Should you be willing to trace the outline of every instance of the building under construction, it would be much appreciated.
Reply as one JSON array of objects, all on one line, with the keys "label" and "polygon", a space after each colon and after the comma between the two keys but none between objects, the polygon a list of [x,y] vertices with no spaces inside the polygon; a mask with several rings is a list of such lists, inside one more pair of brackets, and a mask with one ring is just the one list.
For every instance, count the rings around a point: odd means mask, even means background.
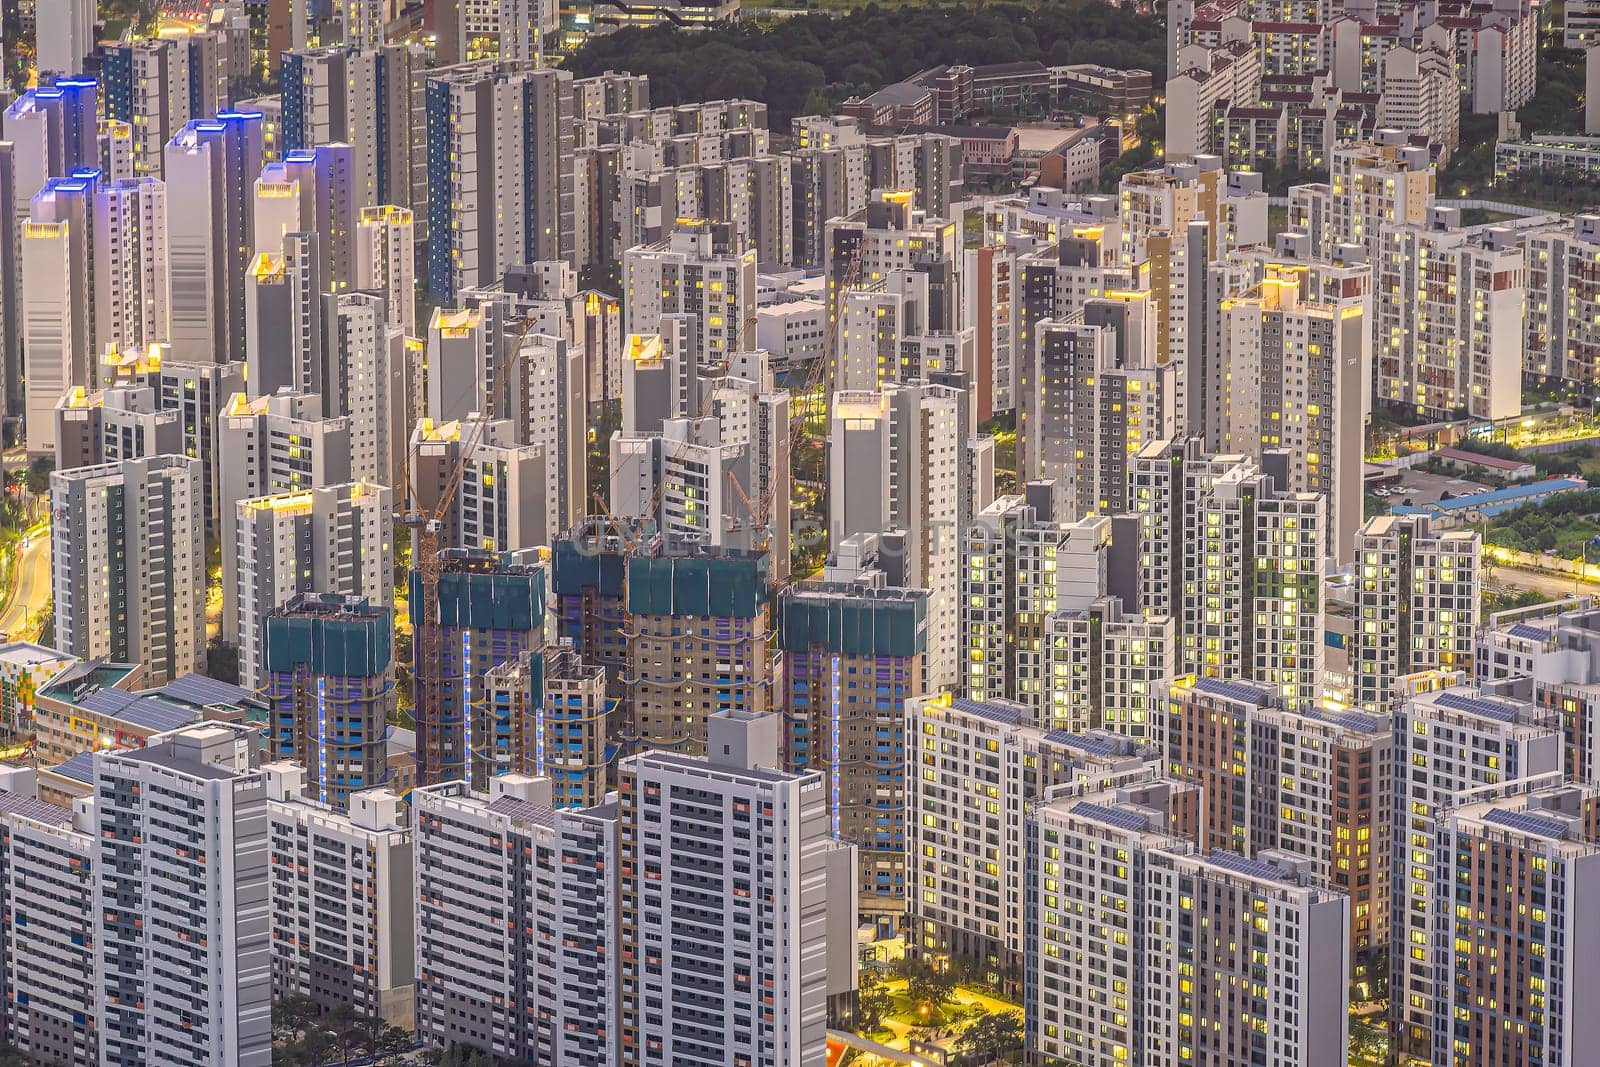
[{"label": "building under construction", "polygon": [[[417,785],[430,785],[471,775],[473,788],[484,789],[497,752],[511,748],[512,722],[485,712],[486,676],[490,671],[544,645],[545,571],[539,566],[512,562],[512,556],[468,549],[441,549],[436,617],[414,618],[413,669],[415,680]],[[422,574],[414,568],[409,577],[409,602],[415,612],[425,605]]]},{"label": "building under construction", "polygon": [[773,709],[774,656],[769,646],[769,574],[767,552],[711,548],[695,543],[668,543],[657,537],[627,557],[626,699],[629,746],[704,755],[707,717],[720,711],[765,712]]},{"label": "building under construction", "polygon": [[928,636],[928,592],[853,580],[791,586],[780,594],[778,641],[783,679],[788,771],[819,770],[827,780],[830,823],[833,836],[853,842],[859,850],[860,910],[887,932],[897,928],[905,910],[905,700],[922,695]]},{"label": "building under construction", "polygon": [[554,808],[584,808],[603,802],[610,783],[610,769],[619,749],[611,740],[622,728],[616,712],[617,702],[606,695],[607,673],[603,667],[584,662],[573,647],[564,643],[547,645],[540,651],[527,653],[490,671],[486,677],[485,715],[511,724],[510,747],[505,753],[480,751],[474,761],[494,759],[493,766],[483,768],[486,774],[515,772],[551,780]]},{"label": "building under construction", "polygon": [[268,745],[274,759],[295,761],[305,767],[307,795],[340,811],[347,811],[350,794],[382,785],[386,778],[388,715],[394,703],[393,626],[391,609],[360,598],[301,593],[266,617],[263,663],[265,684],[262,692],[269,705]]},{"label": "building under construction", "polygon": [[551,590],[556,640],[570,643],[583,662],[605,668],[609,696],[625,705],[628,650],[626,635],[626,563],[630,546],[643,536],[637,521],[592,515],[574,526],[551,547]]}]

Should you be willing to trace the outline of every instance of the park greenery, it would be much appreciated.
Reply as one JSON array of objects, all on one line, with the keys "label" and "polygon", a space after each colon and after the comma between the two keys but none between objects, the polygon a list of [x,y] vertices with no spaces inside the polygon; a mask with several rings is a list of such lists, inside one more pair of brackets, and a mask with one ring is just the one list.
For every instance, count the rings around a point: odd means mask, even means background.
[{"label": "park greenery", "polygon": [[697,33],[671,27],[633,28],[589,39],[564,65],[580,78],[615,69],[650,75],[652,103],[657,106],[729,98],[749,98],[767,103],[771,128],[784,131],[794,116],[830,112],[846,97],[871,92],[939,64],[979,65],[1034,60],[1052,65],[1086,63],[1150,70],[1158,86],[1165,77],[1165,36],[1155,16],[1095,0],[1059,0],[1046,5],[995,3],[977,7],[939,4],[891,9],[874,4],[838,17],[817,12],[764,24],[742,22]]},{"label": "park greenery", "polygon": [[1528,552],[1552,551],[1560,558],[1575,559],[1584,555],[1585,545],[1600,532],[1595,517],[1600,511],[1600,489],[1560,494],[1496,516],[1489,524],[1484,536],[1485,544]]},{"label": "park greenery", "polygon": [[352,1005],[344,1004],[324,1014],[312,998],[298,994],[290,994],[274,1002],[272,1011],[273,1067],[330,1067],[357,1061],[381,1064],[396,1062],[416,1047],[412,1033],[378,1019],[361,1016]]}]

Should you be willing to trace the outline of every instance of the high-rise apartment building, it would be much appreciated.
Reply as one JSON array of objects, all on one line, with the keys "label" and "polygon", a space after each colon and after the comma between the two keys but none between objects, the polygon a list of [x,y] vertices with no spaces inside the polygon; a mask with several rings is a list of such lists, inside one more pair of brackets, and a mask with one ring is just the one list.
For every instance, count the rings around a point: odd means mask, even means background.
[{"label": "high-rise apartment building", "polygon": [[34,770],[8,767],[0,772],[0,904],[7,919],[0,931],[0,966],[8,995],[0,1012],[6,1042],[40,1063],[87,1064],[98,1063],[98,1038],[95,1025],[96,987],[92,979],[96,957],[94,905],[95,877],[94,852],[98,828],[93,801],[79,800],[70,808],[38,800]]},{"label": "high-rise apartment building", "polygon": [[144,748],[101,754],[95,765],[95,950],[96,1026],[100,1039],[102,1064],[151,1065],[179,1060],[267,1067],[272,1059],[268,793],[254,727],[205,722],[162,735]]},{"label": "high-rise apartment building", "polygon": [[167,343],[170,336],[170,291],[166,185],[155,178],[126,178],[99,185],[95,198],[94,238],[95,362],[110,344],[122,348]]},{"label": "high-rise apartment building", "polygon": [[385,299],[362,291],[333,296],[325,295],[322,302],[324,351],[320,390],[327,416],[348,418],[350,443],[350,477],[398,487],[404,485],[409,433],[414,403],[414,382],[406,345],[406,332],[392,321]]},{"label": "high-rise apartment building", "polygon": [[1526,253],[1526,317],[1524,345],[1524,373],[1537,378],[1587,382],[1600,381],[1600,331],[1593,325],[1600,320],[1600,216],[1582,213],[1565,222],[1529,231],[1524,238]]},{"label": "high-rise apartment building", "polygon": [[21,277],[34,280],[23,285],[21,302],[26,404],[25,422],[29,453],[45,454],[53,451],[54,408],[61,395],[74,385],[87,386],[97,344],[97,318],[95,312],[95,199],[99,171],[91,169],[76,172],[70,177],[49,178],[31,199],[30,213],[21,230]]},{"label": "high-rise apartment building", "polygon": [[493,552],[518,551],[548,544],[553,537],[548,522],[548,492],[546,456],[540,446],[517,444],[511,421],[478,419],[437,424],[426,418],[419,420],[411,436],[411,460],[417,505],[428,515],[437,508],[452,471],[464,463],[464,472],[456,484],[455,499],[446,502],[441,544]]},{"label": "high-rise apartment building", "polygon": [[[282,154],[338,143],[350,145],[352,193],[357,211],[387,204],[425,216],[428,177],[425,72],[421,50],[410,45],[351,39],[347,30],[344,46],[292,52],[281,57],[282,118],[280,138]],[[414,238],[419,241],[426,238],[426,217],[417,217]]]},{"label": "high-rise apartment building", "polygon": [[1117,514],[1128,510],[1129,463],[1147,442],[1170,436],[1178,427],[1177,365],[1155,363],[1155,324],[1145,292],[1084,300],[1078,311],[1064,318],[1043,320],[1036,326],[1037,349],[1029,377],[1029,388],[1038,392],[1024,407],[1037,416],[1025,429],[1026,444],[1019,439],[1019,453],[1029,456],[1028,477],[1054,481],[1056,515],[1062,522],[1093,514]]},{"label": "high-rise apartment building", "polygon": [[1305,861],[1273,852],[1252,860],[1225,851],[1201,855],[1158,849],[1146,861],[1143,925],[1146,935],[1142,964],[1146,981],[1139,1001],[1143,1022],[1143,1063],[1155,1067],[1173,1067],[1243,1060],[1285,1066],[1336,1067],[1348,1060],[1348,995],[1346,983],[1350,902],[1343,895],[1311,885]]},{"label": "high-rise apartment building", "polygon": [[623,957],[621,981],[622,1064],[640,1064],[677,1061],[727,1062],[746,1058],[752,1067],[819,1066],[827,1062],[827,1030],[857,988],[853,931],[857,914],[855,848],[830,836],[824,779],[819,773],[789,774],[778,770],[781,716],[734,711],[710,718],[706,758],[652,751],[626,758],[620,768],[620,941],[635,948]]},{"label": "high-rise apartment building", "polygon": [[1209,678],[1252,680],[1273,687],[1296,709],[1312,705],[1321,694],[1324,647],[1321,576],[1326,550],[1325,499],[1315,494],[1280,491],[1284,465],[1268,454],[1264,471],[1242,456],[1205,456],[1194,439],[1183,442],[1152,442],[1135,457],[1131,495],[1140,526],[1138,558],[1141,610],[1147,615],[1171,615],[1178,623],[1181,671]]},{"label": "high-rise apartment building", "polygon": [[204,604],[205,583],[202,472],[199,460],[175,456],[150,456],[54,473],[51,478],[52,566],[56,644],[82,658],[141,663],[151,684],[161,684],[200,668],[205,659]]},{"label": "high-rise apartment building", "polygon": [[228,49],[222,33],[208,31],[179,37],[143,37],[104,48],[101,53],[106,115],[129,125],[132,132],[132,151],[135,176],[163,177],[165,145],[190,121],[209,118],[227,110],[231,97]]},{"label": "high-rise apartment building", "polygon": [[286,494],[302,494],[317,489],[351,482],[349,419],[323,417],[320,396],[286,392],[250,399],[240,392],[227,399],[214,421],[218,476],[217,505],[219,510],[218,541],[222,546],[223,601],[222,636],[228,642],[238,641],[237,576],[241,562],[236,551],[239,543],[235,532],[240,502]]},{"label": "high-rise apartment building", "polygon": [[1420,1055],[1432,1048],[1436,1033],[1436,1014],[1452,995],[1452,985],[1439,980],[1432,917],[1448,904],[1435,895],[1438,867],[1450,858],[1436,854],[1440,825],[1448,811],[1470,800],[1469,790],[1562,772],[1563,742],[1559,718],[1531,703],[1502,694],[1495,682],[1480,688],[1466,685],[1461,673],[1424,672],[1405,680],[1393,714],[1393,792],[1390,912],[1390,1035],[1398,1048]]},{"label": "high-rise apartment building", "polygon": [[274,997],[308,996],[325,1012],[352,1005],[360,1018],[381,1019],[395,1026],[410,1027],[415,974],[413,836],[409,810],[403,798],[387,788],[368,788],[349,795],[348,810],[332,808],[310,797],[317,789],[306,784],[304,766],[291,762],[273,762],[262,765],[268,791],[267,819],[270,872],[268,895],[272,929],[271,976]]},{"label": "high-rise apartment building", "polygon": [[573,193],[573,98],[571,73],[509,57],[499,62],[475,63],[433,71],[427,82],[429,289],[444,301],[454,300],[463,289],[491,284],[518,264],[571,258],[574,238]]},{"label": "high-rise apartment building", "polygon": [[1083,780],[1103,789],[1151,777],[1160,756],[1130,739],[1101,733],[1078,735],[1028,725],[1029,709],[1012,701],[969,701],[944,694],[906,701],[907,768],[905,809],[920,816],[906,820],[908,949],[936,965],[956,957],[974,959],[1012,988],[1021,982],[1026,952],[1024,874],[1030,861],[1026,849],[1025,817],[1028,806],[1059,784]]},{"label": "high-rise apartment building", "polygon": [[446,63],[471,63],[479,60],[526,61],[543,63],[547,47],[554,52],[560,26],[558,6],[553,0],[510,0],[504,3],[486,3],[481,0],[442,0],[434,18],[438,34],[437,53],[440,61]]},{"label": "high-rise apartment building", "polygon": [[482,792],[459,780],[420,787],[412,793],[415,821],[416,1030],[426,1043],[444,1046],[467,1046],[504,1057],[551,1063],[618,1063],[620,1054],[622,928],[618,877],[621,830],[616,802],[571,811],[553,808],[549,781],[511,773],[491,778]]},{"label": "high-rise apartment building", "polygon": [[375,292],[383,298],[387,313],[387,324],[411,335],[417,328],[416,313],[415,216],[412,209],[388,204],[362,207],[355,237],[354,289]]},{"label": "high-rise apartment building", "polygon": [[60,470],[152,455],[181,455],[184,451],[181,417],[178,411],[158,409],[155,391],[146,387],[118,387],[89,392],[76,385],[61,398],[55,412],[55,467]]},{"label": "high-rise apartment building", "polygon": [[877,392],[835,393],[829,430],[830,542],[836,546],[850,536],[894,533],[904,538],[905,584],[929,590],[928,689],[958,684],[959,573],[962,485],[966,468],[960,390],[917,381],[889,385]]},{"label": "high-rise apartment building", "polygon": [[365,599],[376,605],[389,605],[393,599],[393,490],[366,482],[351,482],[240,500],[236,506],[233,546],[223,554],[237,557],[231,571],[233,590],[224,600],[235,616],[225,631],[232,633],[239,649],[239,681],[251,689],[262,689],[271,675],[267,643],[271,617],[299,594],[314,593]]},{"label": "high-rise apartment building", "polygon": [[828,786],[829,833],[854,844],[858,852],[860,910],[884,932],[897,929],[905,909],[906,743],[904,701],[922,695],[928,628],[926,591],[888,584],[883,572],[873,572],[850,582],[803,583],[786,588],[780,596],[778,632],[786,720],[785,765],[792,772],[820,771]]},{"label": "high-rise apartment building", "polygon": [[264,150],[262,114],[250,112],[222,112],[214,117],[192,120],[176,133],[165,148],[165,173],[169,202],[183,207],[170,213],[168,223],[171,264],[171,346],[174,359],[204,363],[221,363],[245,360],[245,278],[255,247],[251,206],[253,184],[260,174]]},{"label": "high-rise apartment building", "polygon": [[1399,678],[1425,670],[1470,671],[1481,608],[1481,538],[1474,530],[1435,530],[1430,517],[1384,515],[1363,524],[1355,543],[1355,616],[1348,650],[1354,703],[1377,713],[1387,713]]},{"label": "high-rise apartment building", "polygon": [[1363,442],[1369,399],[1370,338],[1366,295],[1360,277],[1330,293],[1313,288],[1318,278],[1302,269],[1268,270],[1265,277],[1221,302],[1221,345],[1207,373],[1220,382],[1216,410],[1207,414],[1206,439],[1215,452],[1243,454],[1260,463],[1266,452],[1280,454],[1287,468],[1280,490],[1322,495],[1327,522],[1325,543],[1330,555],[1346,561],[1362,517]]},{"label": "high-rise apartment building", "polygon": [[1380,230],[1374,276],[1376,385],[1378,401],[1430,419],[1454,418],[1503,419],[1521,415],[1526,276],[1524,253],[1513,231],[1497,227],[1476,233],[1461,226],[1459,209],[1430,207],[1425,224],[1383,226]]},{"label": "high-rise apartment building", "polygon": [[573,646],[564,642],[551,644],[498,665],[485,675],[485,694],[474,728],[475,735],[490,738],[473,756],[488,777],[510,771],[551,780],[552,802],[558,808],[584,808],[604,801],[614,747],[610,740],[621,730],[616,701],[607,695],[607,670],[602,666],[585,662]]},{"label": "high-rise apartment building", "polygon": [[410,574],[408,603],[413,605],[413,652],[418,784],[429,785],[472,775],[481,785],[479,751],[493,749],[490,740],[476,735],[477,710],[487,694],[486,673],[544,644],[545,572],[537,566],[514,562],[512,557],[479,550],[442,549],[436,608],[427,602],[422,576],[414,567]]},{"label": "high-rise apartment building", "polygon": [[706,220],[680,220],[664,246],[643,246],[627,250],[623,259],[624,330],[629,334],[660,334],[662,315],[693,315],[690,354],[695,363],[719,363],[755,347],[756,251],[730,248],[726,230]]},{"label": "high-rise apartment building", "polygon": [[695,754],[705,752],[706,725],[711,716],[724,711],[763,714],[776,709],[779,697],[774,691],[774,659],[768,644],[770,582],[767,553],[717,549],[659,538],[627,560],[627,599],[626,738],[639,746]]},{"label": "high-rise apartment building", "polygon": [[1575,1067],[1590,1057],[1600,1026],[1587,1006],[1586,993],[1597,979],[1594,955],[1577,948],[1593,936],[1597,918],[1584,904],[1600,874],[1600,795],[1595,786],[1567,784],[1538,789],[1510,786],[1467,801],[1441,815],[1434,839],[1433,904],[1428,945],[1441,980],[1432,1022],[1432,1063],[1460,1067],[1468,1064],[1492,1067],[1538,1062],[1558,1067]]},{"label": "high-rise apartment building", "polygon": [[297,762],[303,769],[302,793],[340,813],[350,811],[353,794],[383,785],[387,776],[388,717],[394,705],[393,629],[392,608],[359,597],[320,592],[298,594],[264,618],[260,690],[269,705],[267,748],[276,759]]}]

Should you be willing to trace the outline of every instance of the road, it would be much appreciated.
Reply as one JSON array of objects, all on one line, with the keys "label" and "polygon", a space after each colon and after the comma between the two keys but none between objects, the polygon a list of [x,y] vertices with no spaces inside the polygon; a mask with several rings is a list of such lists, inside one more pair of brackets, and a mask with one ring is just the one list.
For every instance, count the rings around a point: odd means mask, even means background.
[{"label": "road", "polygon": [[1492,587],[1509,591],[1530,590],[1555,599],[1563,599],[1577,595],[1588,595],[1600,597],[1600,584],[1578,580],[1573,577],[1512,567],[1504,564],[1496,564],[1489,583]]},{"label": "road", "polygon": [[0,630],[11,639],[33,639],[38,635],[29,627],[29,620],[50,603],[52,595],[51,578],[51,541],[49,528],[32,530],[30,544],[22,551],[17,577],[17,583],[10,600],[0,612]]}]

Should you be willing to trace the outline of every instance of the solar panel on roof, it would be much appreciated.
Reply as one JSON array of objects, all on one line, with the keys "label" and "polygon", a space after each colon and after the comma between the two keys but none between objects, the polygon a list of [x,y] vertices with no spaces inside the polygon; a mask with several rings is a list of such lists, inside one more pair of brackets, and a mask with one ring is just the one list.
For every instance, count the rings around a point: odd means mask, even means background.
[{"label": "solar panel on roof", "polygon": [[1514,722],[1517,715],[1517,707],[1494,701],[1468,697],[1450,692],[1444,692],[1438,696],[1436,702],[1439,706],[1505,722]]},{"label": "solar panel on roof", "polygon": [[509,795],[501,795],[487,805],[488,810],[516,818],[524,819],[539,825],[554,826],[554,812],[551,808]]},{"label": "solar panel on roof", "polygon": [[1213,865],[1245,876],[1272,881],[1291,880],[1294,876],[1290,872],[1263,861],[1248,859],[1236,853],[1214,849],[1207,857],[1207,861]]},{"label": "solar panel on roof", "polygon": [[87,784],[93,784],[95,773],[95,752],[83,752],[75,755],[55,767],[47,768],[48,771],[57,775]]},{"label": "solar panel on roof", "polygon": [[1057,729],[1046,731],[1045,740],[1066,747],[1070,747],[1094,756],[1106,757],[1114,755],[1119,751],[1119,745],[1104,738],[1092,737]]},{"label": "solar panel on roof", "polygon": [[1081,801],[1070,808],[1070,814],[1081,816],[1131,831],[1144,829],[1148,824],[1148,817],[1139,813],[1085,801]]},{"label": "solar panel on roof", "polygon": [[197,674],[187,674],[172,681],[155,692],[185,701],[204,705],[244,703],[254,698],[251,690]]},{"label": "solar panel on roof", "polygon": [[1195,686],[1196,691],[1222,696],[1234,700],[1259,705],[1270,702],[1274,696],[1270,690],[1249,683],[1208,678],[1198,680]]},{"label": "solar panel on roof", "polygon": [[1374,733],[1389,728],[1390,724],[1389,720],[1378,715],[1352,710],[1317,710],[1311,713],[1310,717],[1348,729],[1365,733]]},{"label": "solar panel on roof", "polygon": [[993,703],[974,701],[959,697],[952,702],[952,708],[1006,725],[1016,725],[1021,721],[1022,715],[1021,709]]},{"label": "solar panel on roof", "polygon": [[1560,839],[1565,837],[1568,829],[1567,824],[1560,820],[1523,811],[1516,811],[1496,808],[1491,810],[1483,817],[1484,821],[1505,826],[1517,831],[1545,838]]},{"label": "solar panel on roof", "polygon": [[199,717],[194,708],[161,700],[157,697],[136,695],[114,690],[102,690],[85,698],[81,705],[87,709],[100,712],[157,732],[173,730],[197,721]]},{"label": "solar panel on roof", "polygon": [[1512,637],[1527,640],[1543,642],[1549,639],[1550,631],[1524,623],[1516,623],[1509,628],[1508,635]]},{"label": "solar panel on roof", "polygon": [[60,825],[71,822],[72,811],[27,795],[0,789],[0,812],[16,815],[51,825]]}]

